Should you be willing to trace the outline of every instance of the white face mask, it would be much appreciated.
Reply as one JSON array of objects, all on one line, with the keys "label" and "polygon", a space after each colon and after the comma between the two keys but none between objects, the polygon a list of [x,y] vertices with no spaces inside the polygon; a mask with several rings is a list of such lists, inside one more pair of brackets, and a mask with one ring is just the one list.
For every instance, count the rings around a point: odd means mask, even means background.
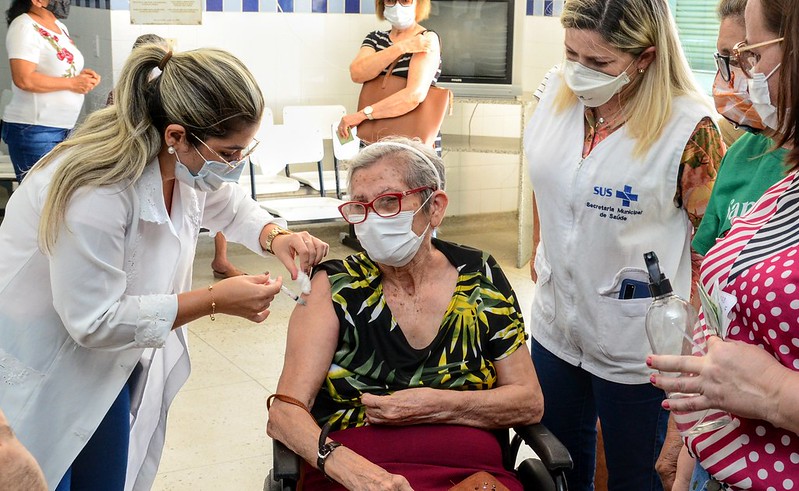
[{"label": "white face mask", "polygon": [[381,217],[373,212],[369,213],[365,221],[354,225],[356,235],[367,254],[373,261],[393,267],[402,267],[409,263],[417,253],[426,234],[430,227],[429,223],[421,235],[417,236],[412,229],[413,218],[424,206],[430,198],[432,193],[417,211],[402,211],[398,215],[388,218]]},{"label": "white face mask", "polygon": [[220,189],[224,183],[229,182],[236,183],[239,179],[245,166],[242,162],[233,169],[227,163],[206,160],[203,166],[197,174],[193,174],[185,165],[181,163],[176,153],[175,155],[176,159],[175,176],[178,181],[188,185],[199,191],[210,192]]},{"label": "white face mask", "polygon": [[582,102],[586,107],[598,107],[606,103],[624,86],[631,81],[625,70],[616,77],[588,68],[577,62],[570,60],[565,60],[563,70],[564,78],[567,85]]},{"label": "white face mask", "polygon": [[407,6],[403,6],[398,1],[395,5],[384,7],[384,18],[394,27],[398,29],[406,29],[412,26],[416,21],[416,7],[415,3]]},{"label": "white face mask", "polygon": [[758,72],[751,72],[751,78],[747,80],[750,100],[755,110],[765,125],[775,131],[779,131],[777,119],[777,108],[771,104],[770,93],[769,94],[768,80],[782,64],[778,64],[768,75]]}]

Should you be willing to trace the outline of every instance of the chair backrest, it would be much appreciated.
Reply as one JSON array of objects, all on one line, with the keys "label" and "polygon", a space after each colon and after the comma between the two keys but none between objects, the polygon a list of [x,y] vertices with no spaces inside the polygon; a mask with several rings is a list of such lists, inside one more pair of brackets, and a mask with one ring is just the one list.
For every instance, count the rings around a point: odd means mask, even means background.
[{"label": "chair backrest", "polygon": [[262,174],[273,175],[284,169],[287,164],[318,162],[324,158],[324,147],[321,133],[315,129],[299,126],[275,125],[262,125],[258,137],[261,142],[258,147],[254,156],[254,160],[261,168]]},{"label": "chair backrest", "polygon": [[360,140],[357,136],[357,127],[353,127],[351,130],[353,134],[353,139],[346,143],[342,144],[338,137],[337,130],[338,126],[338,122],[336,122],[331,124],[330,129],[332,137],[334,157],[339,161],[345,161],[350,160],[357,155],[360,150]]},{"label": "chair backrest", "polygon": [[339,123],[342,117],[346,114],[346,108],[342,105],[297,105],[283,107],[283,124],[289,126],[294,126],[299,125],[317,130],[324,138],[328,138],[328,129],[332,123]]},{"label": "chair backrest", "polygon": [[268,138],[268,128],[274,125],[274,117],[272,109],[266,106],[261,122],[261,124],[256,134],[255,138],[260,141],[249,161],[254,165],[255,174],[272,175],[276,174],[282,170],[284,166],[276,168],[266,168],[262,163],[267,152],[265,139]]},{"label": "chair backrest", "polygon": [[273,112],[270,107],[265,107],[263,116],[261,122],[261,127],[265,126],[266,125],[273,125],[274,123],[274,119]]}]

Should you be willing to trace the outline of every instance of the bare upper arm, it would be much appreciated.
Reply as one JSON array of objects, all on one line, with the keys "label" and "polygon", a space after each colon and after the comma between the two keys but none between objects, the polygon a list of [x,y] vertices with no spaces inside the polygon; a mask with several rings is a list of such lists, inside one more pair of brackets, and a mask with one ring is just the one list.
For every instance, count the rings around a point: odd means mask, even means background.
[{"label": "bare upper arm", "polygon": [[497,374],[497,386],[513,385],[526,387],[540,394],[541,391],[536,372],[532,362],[530,353],[525,343],[510,355],[500,360],[494,362]]},{"label": "bare upper arm", "polygon": [[13,58],[9,60],[13,83],[19,87],[22,82],[20,81],[27,79],[36,69],[38,65],[30,61],[16,58]]},{"label": "bare upper arm", "polygon": [[313,276],[312,283],[312,292],[305,297],[307,305],[296,305],[289,321],[285,358],[282,372],[278,383],[277,392],[294,397],[305,403],[310,407],[315,396],[322,384],[328,371],[338,342],[339,324],[332,302],[331,290],[327,273],[323,271]]},{"label": "bare upper arm", "polygon": [[437,34],[431,31],[421,34],[430,40],[430,49],[426,52],[415,53],[411,58],[408,74],[408,80],[407,87],[412,90],[417,90],[424,91],[425,94],[432,83],[441,61],[440,40]]}]

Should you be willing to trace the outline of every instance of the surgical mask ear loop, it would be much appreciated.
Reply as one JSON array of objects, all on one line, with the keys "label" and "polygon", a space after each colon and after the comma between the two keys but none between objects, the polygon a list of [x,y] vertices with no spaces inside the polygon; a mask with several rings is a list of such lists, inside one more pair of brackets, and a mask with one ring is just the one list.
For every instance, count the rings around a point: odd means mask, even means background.
[{"label": "surgical mask ear loop", "polygon": [[776,65],[772,70],[765,78],[767,80],[781,67],[781,63],[780,63]]}]

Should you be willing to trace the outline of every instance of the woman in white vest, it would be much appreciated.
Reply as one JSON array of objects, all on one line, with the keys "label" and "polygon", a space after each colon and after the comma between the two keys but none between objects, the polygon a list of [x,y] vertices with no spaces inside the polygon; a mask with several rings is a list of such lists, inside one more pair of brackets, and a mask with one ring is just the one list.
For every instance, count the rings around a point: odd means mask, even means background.
[{"label": "woman in white vest", "polygon": [[677,294],[687,298],[691,291],[693,269],[701,258],[692,256],[689,240],[702,217],[724,146],[712,118],[712,105],[695,83],[680,45],[667,0],[572,0],[565,3],[561,21],[565,29],[565,59],[561,68],[552,71],[538,93],[540,101],[525,133],[525,151],[535,194],[534,246],[536,250],[532,273],[537,289],[532,306],[533,358],[544,392],[545,412],[543,421],[570,450],[576,466],[568,477],[570,490],[593,490],[597,417],[601,421],[610,489],[637,491],[663,489],[654,467],[666,431],[667,415],[660,405],[665,393],[651,386],[645,360],[650,351],[643,324],[649,302],[643,253],[654,249]]}]

